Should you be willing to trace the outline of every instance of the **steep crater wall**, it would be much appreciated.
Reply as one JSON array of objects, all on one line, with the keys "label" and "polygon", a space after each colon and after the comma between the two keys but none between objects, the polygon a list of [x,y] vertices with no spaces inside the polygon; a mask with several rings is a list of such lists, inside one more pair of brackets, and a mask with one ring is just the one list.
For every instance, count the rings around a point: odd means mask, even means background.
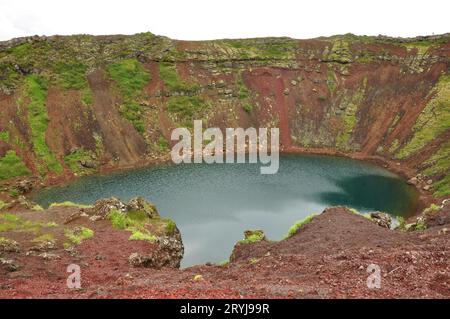
[{"label": "steep crater wall", "polygon": [[7,180],[32,175],[48,184],[76,176],[123,167],[140,165],[169,158],[171,129],[181,126],[193,126],[193,119],[204,119],[205,126],[230,127],[279,127],[283,151],[334,152],[366,158],[375,157],[392,161],[419,175],[413,182],[425,184],[425,191],[436,197],[448,197],[450,193],[450,35],[404,39],[347,35],[307,40],[276,38],[187,42],[144,33],[131,36],[60,36],[23,38],[0,43],[0,179]]}]

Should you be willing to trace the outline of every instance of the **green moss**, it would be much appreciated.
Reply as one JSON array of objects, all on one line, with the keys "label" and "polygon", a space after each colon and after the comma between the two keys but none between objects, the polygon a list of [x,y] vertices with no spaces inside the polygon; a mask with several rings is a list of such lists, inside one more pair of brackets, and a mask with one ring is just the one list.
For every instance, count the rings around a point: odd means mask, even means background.
[{"label": "green moss", "polygon": [[253,108],[254,107],[250,104],[244,104],[243,107],[244,111],[250,114],[252,112]]},{"label": "green moss", "polygon": [[82,208],[90,208],[93,206],[91,205],[87,205],[76,203],[69,201],[64,201],[66,202],[55,203],[51,203],[50,208],[53,207],[76,207],[81,209]]},{"label": "green moss", "polygon": [[297,233],[298,229],[299,229],[304,225],[312,221],[317,215],[318,214],[311,214],[303,219],[298,221],[292,226],[290,228],[287,235],[286,235],[284,239],[290,238],[291,237],[295,234]]},{"label": "green moss", "polygon": [[84,175],[92,173],[96,171],[96,169],[94,168],[89,168],[83,167],[80,163],[83,161],[92,161],[93,153],[92,151],[88,151],[81,148],[80,148],[68,155],[64,156],[64,160],[67,165],[71,170],[73,172],[79,175]]},{"label": "green moss", "polygon": [[160,151],[166,151],[168,150],[170,145],[168,141],[162,136],[160,136],[157,142],[157,145]]},{"label": "green moss", "polygon": [[341,133],[336,137],[336,148],[346,151],[352,149],[350,142],[351,135],[357,123],[357,118],[356,116],[359,106],[363,101],[367,84],[367,78],[364,78],[362,86],[349,96],[345,96],[341,102],[341,106],[344,106],[345,110],[342,118],[343,122],[343,129]]},{"label": "green moss", "polygon": [[450,180],[446,177],[450,175],[450,141],[443,144],[438,151],[434,154],[424,163],[427,167],[423,172],[426,176],[443,175],[445,176],[442,180],[434,182],[435,196],[445,196],[450,194]]},{"label": "green moss", "polygon": [[242,74],[243,73],[239,72],[236,78],[236,84],[239,94],[239,98],[242,99],[246,99],[250,97],[250,92],[246,86],[245,85],[242,78]]},{"label": "green moss", "polygon": [[86,74],[87,70],[87,66],[79,62],[74,61],[66,63],[62,62],[54,64],[54,71],[58,76],[59,83],[63,88],[67,89],[71,89],[80,90],[84,89],[88,86],[87,81]]},{"label": "green moss", "polygon": [[329,69],[327,73],[327,84],[329,92],[333,95],[336,90],[337,86],[337,82],[335,72],[331,69]]},{"label": "green moss", "polygon": [[434,186],[436,191],[435,191],[434,195],[438,197],[450,195],[450,174],[447,174],[443,179],[435,183]]},{"label": "green moss", "polygon": [[14,214],[8,213],[0,214],[0,232],[12,231],[19,232],[24,232],[39,233],[42,228],[47,228],[54,227],[53,223],[46,223],[29,220],[22,218]]},{"label": "green moss", "polygon": [[42,211],[44,210],[43,207],[37,204],[36,204],[32,206],[32,210],[37,211]]},{"label": "green moss", "polygon": [[195,119],[202,118],[202,113],[210,108],[209,104],[204,103],[202,99],[198,97],[194,96],[174,96],[169,99],[167,107],[169,112],[174,116],[176,121],[186,125],[187,126],[191,126],[193,125],[192,121]]},{"label": "green moss", "polygon": [[82,94],[81,99],[83,105],[85,106],[89,106],[93,104],[93,96],[92,92],[90,88],[84,88],[81,93]]},{"label": "green moss", "polygon": [[174,221],[169,219],[167,219],[166,228],[166,234],[168,235],[172,235],[174,232],[176,228],[176,225]]},{"label": "green moss", "polygon": [[350,46],[348,41],[344,39],[338,39],[340,38],[333,40],[333,45],[331,51],[324,54],[325,55],[324,59],[329,61],[341,63],[348,63],[352,62],[352,55],[350,50]]},{"label": "green moss", "polygon": [[6,142],[10,141],[9,140],[9,132],[7,131],[0,131],[0,140]]},{"label": "green moss", "polygon": [[255,243],[264,240],[265,236],[263,232],[259,230],[255,230],[253,231],[248,231],[245,233],[245,237],[244,239],[239,241],[238,244],[246,244]]},{"label": "green moss", "polygon": [[0,157],[0,179],[6,179],[14,177],[21,176],[29,175],[30,173],[29,169],[25,165],[20,157],[14,151],[10,150],[2,157]]},{"label": "green moss", "polygon": [[155,242],[157,239],[157,237],[153,235],[145,228],[146,224],[150,222],[150,220],[146,214],[142,212],[133,212],[123,213],[117,210],[113,210],[109,213],[108,218],[111,222],[113,227],[117,229],[126,230],[132,232],[128,240],[143,240],[151,242]]},{"label": "green moss", "polygon": [[411,140],[396,154],[396,158],[402,159],[409,157],[417,152],[430,142],[436,139],[441,134],[450,129],[450,75],[442,75],[439,80],[432,93],[432,98],[421,113],[413,127],[413,132]]},{"label": "green moss", "polygon": [[145,230],[145,231],[133,228],[130,229],[131,232],[132,230],[132,234],[129,238],[129,240],[140,240],[147,241],[153,243],[157,241],[157,237],[151,234],[149,231]]},{"label": "green moss", "polygon": [[142,133],[145,131],[145,127],[143,117],[143,111],[138,101],[138,100],[142,95],[143,88],[150,80],[150,74],[143,66],[140,62],[135,59],[127,59],[108,65],[107,70],[110,76],[114,81],[123,99],[123,102],[119,109],[120,113],[129,121],[131,122],[138,132]]},{"label": "green moss", "polygon": [[171,91],[191,91],[192,89],[182,81],[178,73],[175,64],[161,62],[158,66],[159,66],[159,70],[160,76],[164,83],[167,88]]},{"label": "green moss", "polygon": [[83,240],[91,238],[94,236],[94,231],[88,228],[84,227],[76,227],[76,228],[69,230],[65,230],[65,235],[73,245],[77,245],[82,244]]},{"label": "green moss", "polygon": [[45,175],[47,171],[58,173],[62,173],[62,167],[46,143],[46,132],[49,121],[45,104],[47,93],[47,82],[42,77],[35,75],[27,76],[26,83],[26,93],[30,101],[28,108],[28,119],[31,130],[31,137],[34,151],[38,161],[38,170],[41,175]]},{"label": "green moss", "polygon": [[32,238],[32,242],[36,243],[40,243],[53,242],[55,240],[54,235],[50,233],[46,233],[46,234],[41,235],[33,239]]}]

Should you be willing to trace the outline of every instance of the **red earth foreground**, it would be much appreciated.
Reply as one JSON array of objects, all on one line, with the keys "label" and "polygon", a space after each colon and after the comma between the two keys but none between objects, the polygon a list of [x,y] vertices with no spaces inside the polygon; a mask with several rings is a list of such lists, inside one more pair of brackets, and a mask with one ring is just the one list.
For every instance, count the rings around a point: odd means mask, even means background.
[{"label": "red earth foreground", "polygon": [[[26,253],[27,247],[22,245],[21,251],[2,254],[4,259],[13,259],[19,268],[12,272],[0,267],[0,298],[450,298],[450,243],[448,230],[450,223],[450,205],[446,205],[436,216],[427,221],[429,227],[423,231],[404,232],[382,228],[371,221],[342,207],[329,208],[309,223],[301,227],[292,238],[278,242],[265,241],[248,244],[236,244],[230,264],[222,265],[201,265],[183,269],[165,268],[161,269],[137,268],[130,265],[128,259],[131,253],[152,250],[152,244],[142,241],[128,241],[129,232],[111,229],[109,221],[104,220],[93,222],[80,219],[73,221],[73,225],[84,225],[88,222],[96,237],[83,241],[77,248],[77,253],[72,256],[62,248],[54,250],[46,257]],[[69,275],[66,271],[69,264],[78,264],[81,268],[81,289],[68,289],[66,282]],[[367,285],[369,274],[366,269],[372,264],[379,266],[381,271],[380,288],[369,289]],[[57,222],[62,222],[64,217],[77,208],[55,207],[41,214]],[[21,244],[25,235],[18,233],[14,239]],[[37,212],[24,212],[23,216],[38,216]]]}]

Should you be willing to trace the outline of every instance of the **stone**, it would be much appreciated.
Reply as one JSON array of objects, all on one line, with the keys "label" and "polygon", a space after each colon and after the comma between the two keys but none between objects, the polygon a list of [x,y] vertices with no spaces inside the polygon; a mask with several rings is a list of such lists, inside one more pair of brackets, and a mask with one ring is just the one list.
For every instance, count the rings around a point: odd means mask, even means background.
[{"label": "stone", "polygon": [[16,241],[4,238],[0,238],[0,253],[5,252],[19,252],[20,250],[19,244]]},{"label": "stone", "polygon": [[424,185],[422,189],[425,191],[429,191],[431,189],[431,185],[425,185],[425,187]]},{"label": "stone", "polygon": [[283,92],[285,96],[286,95],[289,95],[290,91],[288,88],[285,88]]},{"label": "stone", "polygon": [[295,86],[299,83],[295,80],[292,80],[291,83],[292,86]]},{"label": "stone", "polygon": [[378,225],[382,227],[390,229],[391,227],[392,219],[388,214],[381,212],[373,212],[371,213],[370,214],[371,220],[377,224]]},{"label": "stone", "polygon": [[427,183],[429,185],[430,185],[434,182],[432,181],[434,180],[431,179],[427,180],[426,184]]},{"label": "stone", "polygon": [[25,194],[30,192],[33,188],[33,183],[29,180],[26,179],[19,182],[16,186],[20,193]]},{"label": "stone", "polygon": [[86,160],[82,160],[81,162],[80,160],[80,165],[86,168],[93,169],[98,167],[98,163],[97,163],[94,161]]},{"label": "stone", "polygon": [[136,197],[134,198],[133,198],[127,203],[126,208],[127,212],[142,212],[146,214],[150,219],[157,218],[159,217],[159,214],[155,206],[141,197]]},{"label": "stone", "polygon": [[406,182],[411,185],[416,185],[418,184],[418,180],[417,177],[414,177],[410,179]]},{"label": "stone", "polygon": [[94,205],[93,207],[84,209],[82,210],[90,216],[99,216],[102,218],[100,219],[105,219],[110,212],[114,209],[124,213],[127,211],[127,206],[123,202],[118,199],[114,197],[109,198],[97,200]]},{"label": "stone", "polygon": [[17,264],[12,260],[11,260],[0,258],[0,264],[6,271],[11,272],[17,271],[17,270],[21,267]]}]

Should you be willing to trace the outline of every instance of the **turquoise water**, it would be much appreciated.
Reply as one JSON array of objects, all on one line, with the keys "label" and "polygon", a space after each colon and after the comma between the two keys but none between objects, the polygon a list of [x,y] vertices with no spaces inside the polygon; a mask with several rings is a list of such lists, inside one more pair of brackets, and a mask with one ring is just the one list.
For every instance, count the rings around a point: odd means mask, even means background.
[{"label": "turquoise water", "polygon": [[397,215],[408,215],[414,208],[417,196],[415,190],[394,174],[375,166],[346,158],[308,155],[288,155],[280,157],[280,168],[276,175],[260,175],[260,164],[192,164],[170,165],[139,169],[105,175],[84,177],[67,186],[45,189],[36,194],[34,199],[45,208],[52,202],[72,201],[91,205],[96,199],[113,196],[120,198],[125,201],[136,196],[142,196],[155,203],[161,215],[172,218],[177,224],[182,234],[185,250],[182,266],[208,262],[219,262],[228,258],[235,243],[241,239],[246,229],[263,229],[270,240],[280,240],[294,222],[312,213],[318,213],[328,206],[337,205],[347,205],[363,212],[378,210]]}]

